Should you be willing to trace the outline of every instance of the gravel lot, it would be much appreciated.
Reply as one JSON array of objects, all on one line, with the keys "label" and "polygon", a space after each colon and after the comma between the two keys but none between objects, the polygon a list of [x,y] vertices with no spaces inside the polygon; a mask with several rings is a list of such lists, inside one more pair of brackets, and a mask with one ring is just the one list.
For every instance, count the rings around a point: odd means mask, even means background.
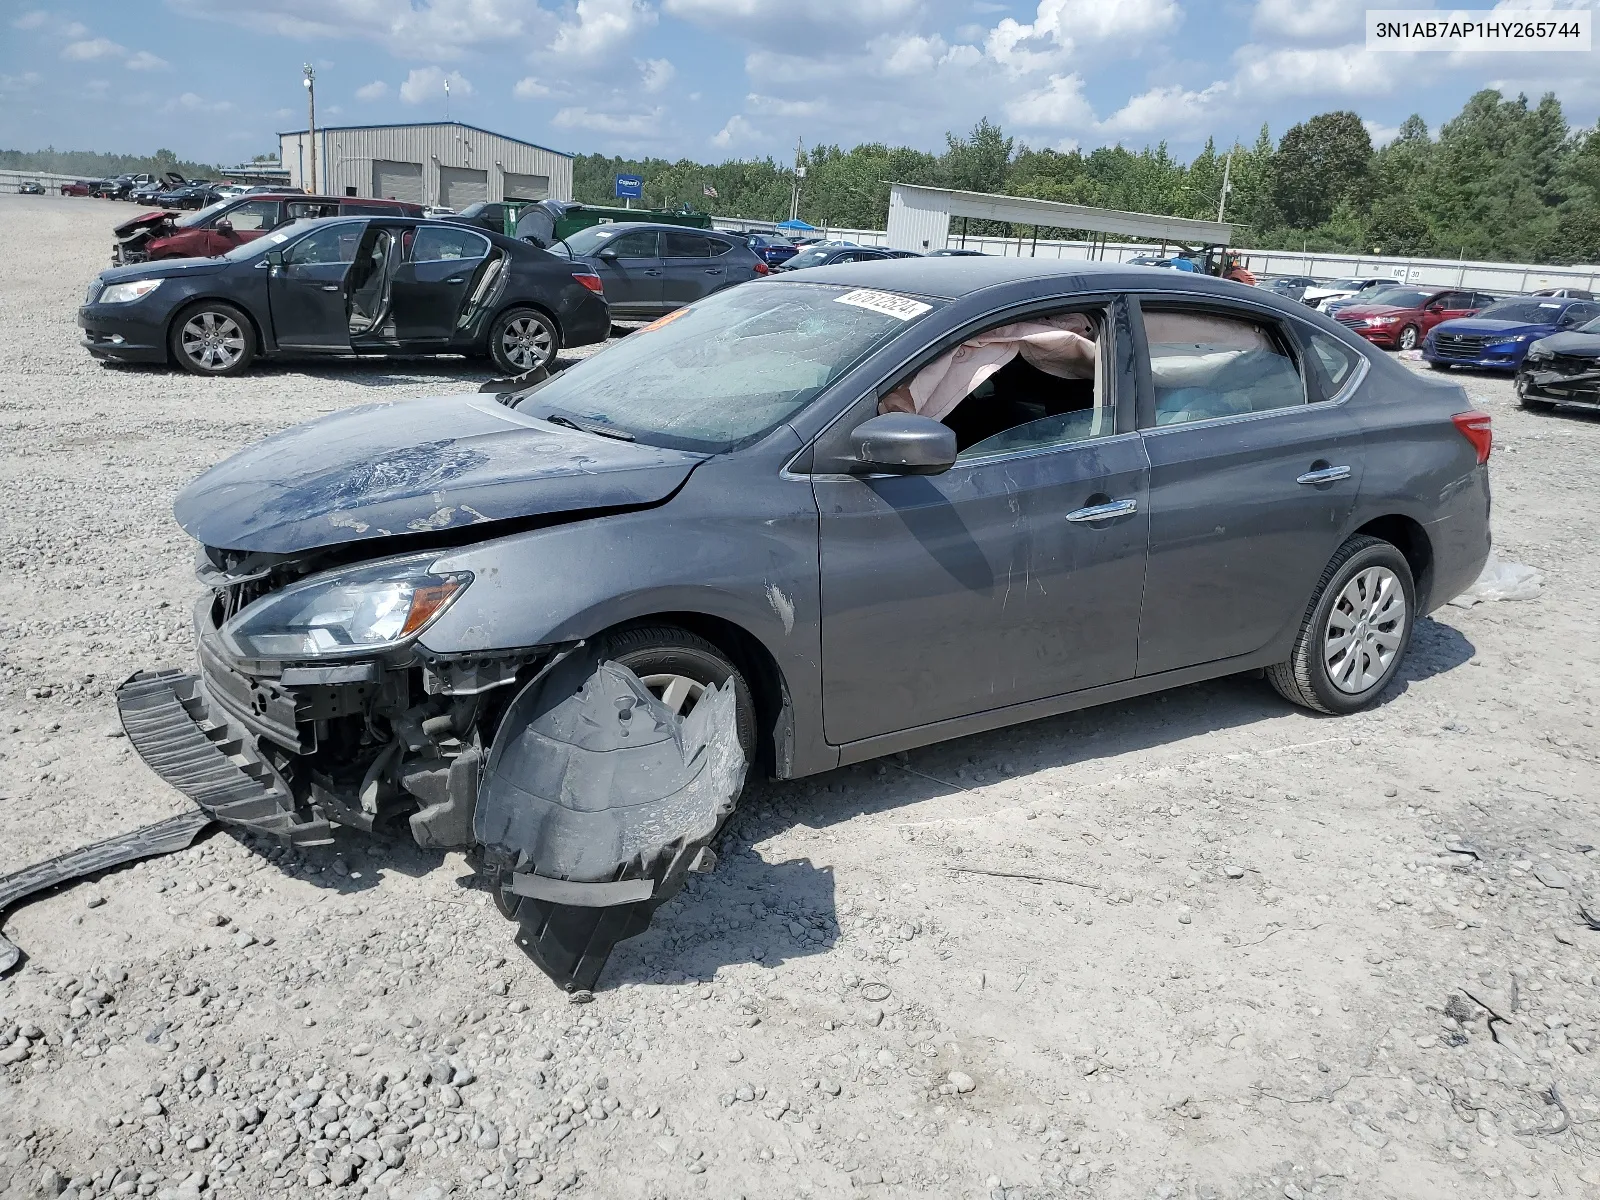
[{"label": "gravel lot", "polygon": [[[1402,681],[1373,713],[1327,720],[1287,707],[1260,680],[1232,679],[987,735],[748,794],[720,847],[723,860],[617,952],[593,1004],[569,1005],[522,956],[462,859],[361,842],[282,856],[217,833],[186,854],[111,873],[16,909],[4,927],[31,957],[0,985],[0,1195],[387,1196],[872,1197],[1571,1197],[1600,1195],[1600,938],[1577,913],[1600,874],[1595,718],[1599,421],[1521,413],[1503,379],[1459,379],[1496,421],[1496,534],[1501,554],[1545,573],[1539,600],[1445,609],[1420,625]],[[94,364],[79,347],[72,314],[128,207],[100,201],[0,196],[0,874],[184,807],[115,734],[114,685],[136,669],[189,663],[190,547],[168,515],[174,491],[210,463],[282,426],[362,400],[476,386],[486,373],[459,360],[273,366],[232,381]]]}]

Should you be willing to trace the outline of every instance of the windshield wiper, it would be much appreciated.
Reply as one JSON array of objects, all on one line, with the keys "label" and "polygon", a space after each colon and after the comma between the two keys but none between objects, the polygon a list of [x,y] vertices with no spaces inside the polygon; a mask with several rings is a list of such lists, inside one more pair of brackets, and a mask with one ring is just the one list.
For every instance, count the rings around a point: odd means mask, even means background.
[{"label": "windshield wiper", "polygon": [[592,433],[604,437],[630,442],[636,441],[635,436],[625,430],[598,422],[587,421],[580,418],[576,419],[562,414],[547,414],[543,419],[549,423],[561,425],[579,431]]}]

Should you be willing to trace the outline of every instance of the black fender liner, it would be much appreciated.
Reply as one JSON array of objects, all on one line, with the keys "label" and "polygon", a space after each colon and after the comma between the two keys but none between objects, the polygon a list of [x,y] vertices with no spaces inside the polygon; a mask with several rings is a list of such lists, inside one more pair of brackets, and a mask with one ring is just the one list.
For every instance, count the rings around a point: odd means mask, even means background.
[{"label": "black fender liner", "polygon": [[655,908],[676,893],[690,868],[730,814],[744,781],[747,763],[738,736],[734,684],[707,687],[687,717],[681,720],[654,697],[635,674],[585,644],[556,660],[513,700],[499,725],[480,785],[473,829],[487,861],[505,864],[497,880],[502,910],[521,921],[518,943],[551,978],[568,989],[591,989],[616,942],[644,931]]}]

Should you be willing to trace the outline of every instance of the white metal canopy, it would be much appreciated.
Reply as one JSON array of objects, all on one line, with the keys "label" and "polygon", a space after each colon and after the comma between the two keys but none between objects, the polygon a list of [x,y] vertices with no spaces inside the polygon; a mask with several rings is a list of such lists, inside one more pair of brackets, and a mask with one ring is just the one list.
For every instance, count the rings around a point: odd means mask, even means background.
[{"label": "white metal canopy", "polygon": [[947,247],[952,215],[1028,226],[1087,231],[1167,242],[1228,245],[1233,227],[1228,223],[1088,207],[1048,200],[892,183],[888,221],[888,240],[890,247],[923,251]]}]

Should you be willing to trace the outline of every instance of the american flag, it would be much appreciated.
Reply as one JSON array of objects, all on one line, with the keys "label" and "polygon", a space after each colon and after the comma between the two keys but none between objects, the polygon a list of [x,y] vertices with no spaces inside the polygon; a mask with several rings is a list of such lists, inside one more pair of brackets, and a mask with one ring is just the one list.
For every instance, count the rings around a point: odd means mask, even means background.
[{"label": "american flag", "polygon": [[718,192],[716,188],[709,184],[703,184],[703,196],[710,198],[718,198]]}]

